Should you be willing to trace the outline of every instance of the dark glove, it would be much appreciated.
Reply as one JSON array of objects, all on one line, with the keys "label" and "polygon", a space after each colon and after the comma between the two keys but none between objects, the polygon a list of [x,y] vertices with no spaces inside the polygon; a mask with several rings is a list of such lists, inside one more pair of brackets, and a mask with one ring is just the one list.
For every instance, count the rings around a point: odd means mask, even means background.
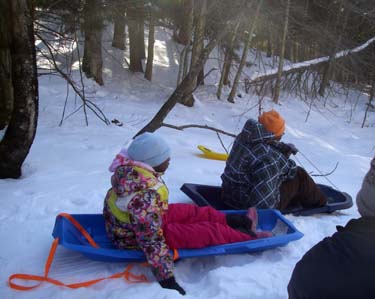
[{"label": "dark glove", "polygon": [[174,276],[173,276],[169,278],[161,281],[159,281],[159,285],[160,284],[162,288],[171,289],[177,290],[181,295],[185,295],[186,293],[184,289],[177,283]]},{"label": "dark glove", "polygon": [[287,145],[289,148],[291,154],[296,155],[298,152],[298,150],[295,145],[291,143],[287,143]]},{"label": "dark glove", "polygon": [[271,141],[268,144],[274,147],[288,158],[289,158],[292,153],[294,155],[297,154],[298,150],[293,143],[287,143]]}]

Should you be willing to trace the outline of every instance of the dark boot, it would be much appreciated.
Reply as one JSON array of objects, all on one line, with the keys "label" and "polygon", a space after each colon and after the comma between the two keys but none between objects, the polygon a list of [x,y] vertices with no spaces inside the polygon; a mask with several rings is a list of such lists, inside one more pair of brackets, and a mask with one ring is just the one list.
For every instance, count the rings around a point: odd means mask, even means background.
[{"label": "dark boot", "polygon": [[246,215],[236,214],[226,214],[226,220],[228,225],[232,228],[249,235],[252,237],[256,238],[256,236],[255,232],[251,230],[252,224],[252,220],[247,217]]},{"label": "dark boot", "polygon": [[308,173],[301,167],[297,167],[296,176],[292,179],[283,182],[280,187],[280,202],[278,208],[279,210],[283,211],[287,209],[292,206],[300,206],[308,208],[315,207],[319,207],[324,206],[327,202],[327,198],[326,196],[315,183]]}]

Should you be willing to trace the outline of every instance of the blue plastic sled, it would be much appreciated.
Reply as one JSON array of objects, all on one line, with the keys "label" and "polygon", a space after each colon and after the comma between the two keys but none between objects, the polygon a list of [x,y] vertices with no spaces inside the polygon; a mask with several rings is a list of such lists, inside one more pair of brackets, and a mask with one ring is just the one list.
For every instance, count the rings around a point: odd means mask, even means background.
[{"label": "blue plastic sled", "polygon": [[[85,229],[99,246],[101,248],[96,248],[92,247],[81,233],[65,218],[57,216],[53,232],[54,238],[59,237],[59,244],[71,250],[79,252],[91,259],[100,261],[113,262],[132,262],[145,261],[146,259],[142,251],[138,250],[125,250],[115,249],[106,235],[103,216],[100,214],[79,214],[72,215]],[[296,229],[293,224],[283,217],[278,210],[258,210],[258,229],[263,230],[272,231],[274,236],[268,238],[208,247],[200,249],[178,249],[180,259],[187,258],[226,254],[235,254],[259,251],[286,245],[289,242],[297,240],[303,237],[303,234]],[[223,211],[226,213],[245,213],[245,211]]]},{"label": "blue plastic sled", "polygon": [[[284,211],[283,214],[291,214],[305,216],[321,213],[331,213],[337,210],[349,209],[353,204],[351,196],[344,192],[340,192],[326,185],[318,184],[320,188],[329,198],[329,202],[325,206],[316,208],[304,208],[301,206],[293,206]],[[218,210],[225,210],[232,209],[220,200],[221,196],[221,187],[217,186],[213,186],[187,183],[181,187],[181,190],[195,202],[199,206],[211,206]]]}]

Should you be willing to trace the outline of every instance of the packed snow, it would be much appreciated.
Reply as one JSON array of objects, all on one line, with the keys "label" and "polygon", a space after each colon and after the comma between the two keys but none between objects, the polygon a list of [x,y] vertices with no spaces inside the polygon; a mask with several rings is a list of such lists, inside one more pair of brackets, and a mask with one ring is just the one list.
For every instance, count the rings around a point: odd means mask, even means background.
[{"label": "packed snow", "polygon": [[[110,57],[106,57],[104,75],[105,85],[101,88],[90,80],[85,80],[86,90],[92,101],[101,108],[109,120],[118,119],[123,125],[106,125],[92,113],[88,112],[89,126],[86,126],[82,109],[70,116],[59,126],[68,87],[63,80],[55,76],[41,76],[39,82],[40,102],[38,128],[34,143],[24,164],[22,178],[0,180],[0,243],[0,298],[8,299],[15,298],[39,299],[44,298],[69,299],[96,298],[177,298],[181,296],[174,290],[161,289],[148,268],[137,266],[135,272],[146,274],[152,283],[130,284],[122,279],[104,281],[92,287],[73,290],[45,283],[35,290],[25,292],[12,290],[7,284],[8,276],[16,272],[43,275],[45,261],[53,239],[51,235],[56,215],[62,212],[74,214],[101,213],[104,197],[110,185],[110,173],[107,168],[116,154],[152,118],[174,89],[176,83],[179,54],[168,33],[159,28],[155,49],[154,82],[146,81],[141,74],[132,75],[122,67],[124,55],[122,51],[109,48]],[[300,152],[294,159],[313,174],[328,173],[338,164],[337,169],[327,177],[315,176],[315,182],[330,185],[351,195],[354,200],[375,151],[375,112],[369,112],[365,128],[361,127],[368,99],[366,95],[351,91],[348,97],[338,95],[314,101],[308,118],[310,104],[283,93],[279,105],[266,98],[262,103],[264,110],[276,109],[286,119],[286,133],[282,140],[295,144]],[[337,225],[345,225],[349,219],[359,217],[355,204],[352,208],[330,214],[321,214],[305,217],[285,215],[305,237],[278,248],[257,253],[185,259],[175,263],[175,274],[177,281],[186,291],[186,298],[263,298],[287,298],[287,286],[295,264],[307,250],[323,238],[334,233]],[[164,177],[170,192],[170,203],[193,203],[181,190],[182,184],[187,182],[213,185],[220,185],[225,162],[198,158],[197,145],[202,144],[214,150],[224,151],[215,132],[196,128],[189,128],[181,131],[163,127],[157,131],[168,141],[172,149],[171,164]],[[215,95],[218,72],[212,72],[205,85],[195,92],[195,106],[190,108],[178,104],[170,113],[164,122],[175,125],[197,124],[211,126],[232,133],[239,133],[246,119],[258,117],[257,97],[241,91],[234,105],[224,100],[217,100]],[[97,262],[59,246],[49,277],[69,283],[102,277],[123,271],[127,264]],[[81,104],[70,90],[66,116]],[[230,136],[220,135],[228,150],[234,140]],[[218,66],[215,58],[206,65],[206,71]]]}]

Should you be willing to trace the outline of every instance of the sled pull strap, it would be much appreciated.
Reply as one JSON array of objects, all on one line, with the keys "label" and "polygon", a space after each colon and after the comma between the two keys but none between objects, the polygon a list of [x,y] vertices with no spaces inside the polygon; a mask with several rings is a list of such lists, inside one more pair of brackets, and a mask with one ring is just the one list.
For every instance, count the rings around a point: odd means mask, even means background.
[{"label": "sled pull strap", "polygon": [[[46,262],[45,267],[45,272],[44,276],[33,275],[29,274],[15,274],[11,275],[8,279],[9,286],[14,289],[19,290],[26,291],[31,290],[40,286],[43,281],[48,281],[55,284],[59,285],[63,284],[59,282],[52,279],[48,278],[48,274],[54,257],[55,253],[59,240],[57,237],[53,242]],[[39,283],[33,286],[23,286],[12,282],[14,279],[25,280],[39,281]]]},{"label": "sled pull strap", "polygon": [[80,223],[69,214],[65,213],[61,213],[57,216],[59,217],[63,217],[69,220],[80,232],[87,240],[91,246],[92,246],[95,248],[99,248],[99,246],[93,239],[86,230],[82,227]]},{"label": "sled pull strap", "polygon": [[[59,243],[59,238],[55,238],[53,242],[47,259],[45,265],[44,276],[35,275],[29,274],[14,274],[8,277],[8,282],[9,286],[13,289],[23,291],[28,291],[34,289],[38,287],[44,282],[48,282],[55,285],[67,287],[72,289],[76,289],[82,287],[88,287],[97,283],[104,280],[111,279],[119,278],[123,277],[127,281],[130,283],[135,283],[150,282],[144,274],[138,275],[132,273],[131,270],[134,266],[134,264],[129,264],[122,273],[120,272],[107,277],[76,283],[66,284],[58,280],[53,279],[48,276],[55,254],[57,247]],[[70,215],[66,213],[62,213],[58,215],[58,216],[67,218],[85,237],[90,244],[95,248],[99,248],[98,244],[97,244],[82,226]],[[40,282],[33,286],[23,286],[12,281],[16,279],[21,280],[33,281]]]},{"label": "sled pull strap", "polygon": [[179,253],[177,249],[173,249],[173,261],[177,261],[179,258]]},{"label": "sled pull strap", "polygon": [[[44,276],[33,275],[29,274],[14,274],[9,277],[8,282],[10,287],[16,290],[24,291],[28,291],[34,289],[38,287],[44,282],[48,282],[55,285],[67,287],[73,289],[84,287],[88,287],[104,280],[124,277],[124,279],[130,283],[135,283],[150,282],[144,274],[140,275],[131,274],[131,270],[135,264],[129,264],[123,272],[117,273],[107,277],[95,279],[78,283],[66,284],[58,280],[53,279],[48,276],[50,269],[51,265],[53,261],[57,246],[58,246],[59,238],[57,238],[53,241],[45,266],[45,271]],[[35,281],[40,283],[33,286],[23,286],[12,281],[15,279],[29,281]]]}]

